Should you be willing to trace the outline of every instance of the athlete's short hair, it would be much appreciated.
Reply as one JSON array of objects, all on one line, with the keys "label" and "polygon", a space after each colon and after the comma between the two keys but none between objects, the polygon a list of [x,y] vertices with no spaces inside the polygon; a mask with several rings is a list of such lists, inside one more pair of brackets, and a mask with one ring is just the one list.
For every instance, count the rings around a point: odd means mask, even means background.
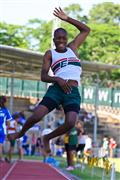
[{"label": "athlete's short hair", "polygon": [[54,37],[56,34],[57,33],[60,31],[63,31],[67,36],[67,31],[63,28],[57,28],[54,32]]}]

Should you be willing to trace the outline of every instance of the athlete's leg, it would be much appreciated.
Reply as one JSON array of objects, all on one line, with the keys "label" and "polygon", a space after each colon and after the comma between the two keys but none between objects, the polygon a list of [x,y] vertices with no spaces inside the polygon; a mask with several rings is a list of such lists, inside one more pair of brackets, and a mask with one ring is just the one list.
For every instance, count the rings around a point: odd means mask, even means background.
[{"label": "athlete's leg", "polygon": [[49,141],[51,139],[64,134],[74,127],[75,126],[75,122],[77,118],[77,113],[73,111],[70,111],[66,113],[65,116],[65,122],[64,124],[60,126],[52,132],[48,134],[43,137],[44,150],[48,153],[50,152]]},{"label": "athlete's leg", "polygon": [[66,152],[67,158],[67,167],[69,167],[71,165],[70,160],[70,153],[69,148]]},{"label": "athlete's leg", "polygon": [[22,137],[28,129],[30,129],[34,124],[38,122],[47,114],[48,114],[49,111],[47,107],[43,105],[39,105],[34,111],[32,115],[28,118],[21,131],[16,133],[10,134],[8,134],[8,139],[12,139],[10,140],[15,139]]}]

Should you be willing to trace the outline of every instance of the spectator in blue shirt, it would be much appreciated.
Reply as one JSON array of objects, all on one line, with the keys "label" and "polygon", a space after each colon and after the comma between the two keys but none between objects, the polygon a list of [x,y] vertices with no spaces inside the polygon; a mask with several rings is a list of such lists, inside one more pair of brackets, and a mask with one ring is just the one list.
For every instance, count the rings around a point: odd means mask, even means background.
[{"label": "spectator in blue shirt", "polygon": [[4,96],[0,96],[0,162],[4,161],[2,160],[2,156],[3,144],[5,140],[7,130],[6,125],[7,127],[7,122],[13,119],[12,118],[12,117],[8,109],[7,109],[5,105],[7,101],[6,97]]}]

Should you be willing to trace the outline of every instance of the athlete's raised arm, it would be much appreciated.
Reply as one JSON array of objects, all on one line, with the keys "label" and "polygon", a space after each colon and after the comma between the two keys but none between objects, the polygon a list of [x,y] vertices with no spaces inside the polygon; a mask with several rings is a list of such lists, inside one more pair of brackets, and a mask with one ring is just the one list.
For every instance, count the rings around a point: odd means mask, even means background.
[{"label": "athlete's raised arm", "polygon": [[69,23],[75,26],[80,32],[73,40],[73,41],[68,44],[69,47],[74,51],[76,51],[80,45],[84,42],[90,31],[90,28],[81,22],[66,15],[66,13],[60,8],[55,8],[54,12],[53,14],[60,19]]}]

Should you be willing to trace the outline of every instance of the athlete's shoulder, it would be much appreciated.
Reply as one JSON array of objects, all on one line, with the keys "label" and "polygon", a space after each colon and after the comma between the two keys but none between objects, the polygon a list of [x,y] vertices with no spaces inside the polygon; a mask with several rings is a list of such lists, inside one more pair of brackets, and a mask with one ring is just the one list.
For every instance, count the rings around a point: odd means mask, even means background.
[{"label": "athlete's shoulder", "polygon": [[44,55],[44,58],[51,58],[52,56],[51,50],[50,49],[46,51]]},{"label": "athlete's shoulder", "polygon": [[49,59],[51,62],[52,59],[52,55],[51,50],[47,50],[44,55],[43,57],[43,61],[47,61],[47,63]]},{"label": "athlete's shoulder", "polygon": [[74,54],[78,57],[78,53],[73,49],[72,48],[72,47],[68,45],[67,47],[68,51]]},{"label": "athlete's shoulder", "polygon": [[47,55],[51,55],[51,49],[47,50],[45,53],[45,57]]}]

